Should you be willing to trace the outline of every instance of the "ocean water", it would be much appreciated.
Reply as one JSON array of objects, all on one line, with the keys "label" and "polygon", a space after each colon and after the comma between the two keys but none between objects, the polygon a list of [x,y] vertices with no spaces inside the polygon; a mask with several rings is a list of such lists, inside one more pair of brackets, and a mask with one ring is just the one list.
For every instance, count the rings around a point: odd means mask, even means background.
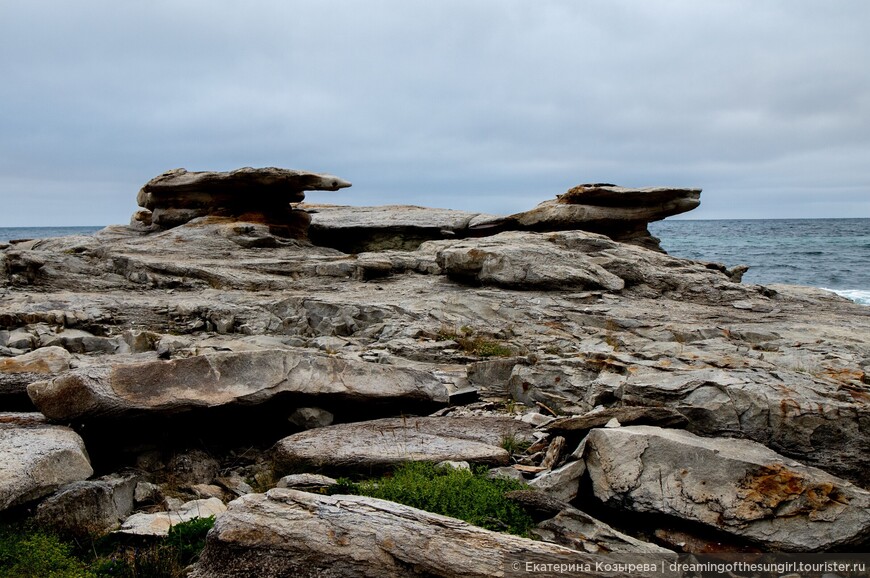
[{"label": "ocean water", "polygon": [[0,227],[0,242],[7,242],[11,240],[18,240],[77,235],[86,235],[91,234],[104,228],[100,226],[80,226],[78,227],[8,227],[6,228]]},{"label": "ocean water", "polygon": [[870,219],[854,219],[709,220],[667,220],[650,224],[649,230],[661,240],[663,249],[675,256],[723,263],[730,267],[741,264],[751,267],[743,278],[744,282],[762,284],[781,283],[814,286],[827,289],[866,305],[870,305]]}]

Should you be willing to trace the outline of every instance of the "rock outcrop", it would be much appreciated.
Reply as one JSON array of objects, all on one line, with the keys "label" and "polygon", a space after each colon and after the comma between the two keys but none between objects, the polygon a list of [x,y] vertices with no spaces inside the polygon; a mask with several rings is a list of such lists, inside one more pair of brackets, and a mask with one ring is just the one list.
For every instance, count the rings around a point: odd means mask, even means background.
[{"label": "rock outcrop", "polygon": [[72,430],[66,427],[48,424],[40,414],[28,414],[0,413],[0,511],[50,494],[60,487],[72,482],[87,479],[93,472],[82,439]]},{"label": "rock outcrop", "polygon": [[[293,171],[244,171],[216,174],[172,172],[145,185],[135,226],[111,226],[93,235],[0,244],[0,411],[38,407],[44,414],[0,415],[0,509],[23,516],[33,500],[56,493],[35,508],[43,519],[68,517],[70,533],[105,532],[126,514],[101,479],[70,485],[91,475],[88,454],[100,474],[140,471],[130,529],[160,525],[162,533],[188,501],[238,499],[214,532],[199,575],[268,574],[315,563],[356,571],[447,574],[477,569],[490,575],[507,569],[472,566],[482,553],[556,556],[557,546],[495,535],[392,505],[375,505],[366,499],[277,493],[255,494],[279,483],[321,492],[332,483],[314,469],[361,476],[407,460],[498,465],[490,474],[522,482],[548,514],[536,530],[546,539],[584,552],[645,548],[652,535],[681,550],[707,551],[710,541],[698,528],[732,536],[728,548],[808,551],[826,548],[866,548],[870,450],[870,309],[818,289],[740,284],[741,268],[675,258],[656,250],[645,224],[697,204],[697,189],[628,190],[608,185],[581,186],[528,212],[506,217],[414,207],[358,208],[297,205],[304,190],[345,186],[333,177]],[[428,539],[436,533],[440,546],[427,554],[409,535]],[[286,542],[281,517],[290,514],[286,536],[309,532],[313,541]],[[640,524],[667,521],[667,529],[624,525],[626,512]],[[437,566],[455,550],[454,567]],[[336,539],[318,547],[318,531]],[[311,217],[310,241],[301,239]],[[300,473],[279,481],[274,474]]]},{"label": "rock outcrop", "polygon": [[702,438],[684,431],[646,426],[624,427],[592,430],[587,439],[585,458],[595,495],[604,502],[637,512],[654,512],[691,520],[749,539],[770,549],[803,552],[828,550],[846,545],[863,543],[870,535],[870,493],[844,480],[786,458],[757,443],[746,440]]},{"label": "rock outcrop", "polygon": [[304,203],[297,207],[307,211],[311,217],[309,236],[314,244],[338,249],[346,253],[392,250],[413,251],[426,241],[470,236],[468,231],[478,223],[499,218],[486,214],[447,209],[437,209],[407,205],[396,205],[359,207]]},{"label": "rock outcrop", "polygon": [[334,176],[272,167],[256,169],[248,167],[227,172],[189,172],[184,169],[171,170],[156,177],[144,185],[137,195],[138,205],[151,213],[138,211],[132,221],[165,229],[180,225],[200,217],[211,216],[225,217],[267,224],[274,234],[284,237],[305,239],[309,220],[306,212],[291,208],[289,204],[301,202],[305,196],[305,191],[316,190],[332,191],[351,186],[349,182]]},{"label": "rock outcrop", "polygon": [[[209,534],[205,550],[192,576],[196,578],[225,578],[255,575],[265,578],[320,575],[381,577],[436,576],[460,578],[501,576],[506,574],[505,564],[512,556],[521,561],[564,561],[596,563],[603,560],[593,555],[552,544],[489,531],[452,519],[383,500],[356,496],[324,496],[286,489],[273,489],[266,493],[247,496],[233,502]],[[628,575],[603,572],[603,576]]]}]

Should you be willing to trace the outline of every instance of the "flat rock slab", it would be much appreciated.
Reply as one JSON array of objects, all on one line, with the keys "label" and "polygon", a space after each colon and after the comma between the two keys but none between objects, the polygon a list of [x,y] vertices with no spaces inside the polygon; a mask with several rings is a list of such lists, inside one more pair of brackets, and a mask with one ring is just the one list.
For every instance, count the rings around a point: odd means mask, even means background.
[{"label": "flat rock slab", "polygon": [[402,250],[413,250],[425,241],[465,236],[470,226],[478,220],[496,219],[495,216],[457,210],[430,208],[406,205],[391,205],[371,207],[338,206],[334,205],[313,205],[305,203],[297,208],[309,211],[311,218],[309,236],[314,244],[332,247],[348,253],[359,253],[365,251]]},{"label": "flat rock slab", "polygon": [[160,512],[151,514],[141,513],[134,514],[125,520],[116,533],[123,534],[141,536],[164,537],[168,535],[172,526],[199,518],[218,517],[228,509],[218,498],[209,498],[190,501],[177,510],[166,512]]},{"label": "flat rock slab", "polygon": [[329,472],[341,472],[355,470],[378,471],[404,462],[421,461],[437,463],[443,461],[466,461],[470,463],[503,466],[509,463],[509,453],[500,446],[504,438],[526,439],[533,427],[511,418],[463,417],[421,417],[417,418],[391,418],[325,427],[292,435],[278,442],[274,449],[275,469],[280,472],[300,472],[308,470],[321,470]]},{"label": "flat rock slab", "polygon": [[797,463],[755,442],[737,439],[703,438],[685,431],[645,426],[593,429],[586,439],[585,459],[595,495],[608,504],[639,512],[655,512],[702,523],[758,543],[769,549],[801,552],[822,551],[863,541],[870,537],[870,493],[824,471]]},{"label": "flat rock slab", "polygon": [[72,430],[65,427],[45,424],[41,414],[0,414],[0,510],[48,495],[66,484],[88,478],[93,472],[82,439]]},{"label": "flat rock slab", "polygon": [[506,573],[505,562],[510,557],[551,562],[555,559],[594,563],[602,558],[556,545],[486,530],[455,519],[433,514],[395,503],[361,496],[324,496],[286,489],[273,489],[266,493],[246,496],[232,502],[208,536],[206,547],[192,574],[194,578],[223,578],[257,576],[264,578],[291,576],[347,576],[381,578],[416,576],[460,577],[464,578],[502,576]]},{"label": "flat rock slab", "polygon": [[28,392],[34,404],[48,417],[56,420],[83,419],[137,413],[169,413],[201,407],[213,407],[236,403],[247,404],[263,403],[281,392],[331,397],[345,401],[399,402],[427,404],[447,403],[447,388],[433,375],[418,370],[386,366],[300,350],[262,350],[209,354],[176,360],[121,364],[75,370],[53,380],[30,384]]},{"label": "flat rock slab", "polygon": [[538,230],[580,229],[598,231],[604,228],[635,223],[647,223],[692,210],[700,204],[700,189],[651,187],[635,189],[615,186],[581,185],[569,190],[555,200],[545,201],[532,210],[513,215],[508,219],[515,220],[521,227]]}]

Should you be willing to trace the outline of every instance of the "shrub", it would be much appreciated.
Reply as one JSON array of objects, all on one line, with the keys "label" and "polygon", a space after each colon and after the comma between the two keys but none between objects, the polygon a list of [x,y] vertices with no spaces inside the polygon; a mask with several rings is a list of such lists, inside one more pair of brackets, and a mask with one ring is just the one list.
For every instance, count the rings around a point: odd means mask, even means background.
[{"label": "shrub", "polygon": [[521,483],[513,480],[488,479],[485,468],[472,471],[449,468],[437,469],[430,463],[413,462],[399,466],[391,475],[375,480],[364,481],[358,484],[345,481],[341,489],[353,493],[393,501],[423,510],[460,519],[477,526],[492,530],[527,536],[533,524],[532,519],[518,506],[504,497],[505,492],[525,488]]},{"label": "shrub", "polygon": [[62,541],[53,535],[30,529],[25,529],[19,526],[5,526],[0,529],[0,577],[5,578],[96,578],[96,574],[91,571],[84,562],[73,555],[73,545]]},{"label": "shrub", "polygon": [[214,523],[214,517],[196,519],[173,526],[167,538],[144,546],[136,539],[131,543],[126,537],[110,536],[90,545],[85,549],[37,529],[23,527],[19,525],[0,527],[0,578],[179,578],[184,575],[184,568],[197,559],[205,544],[205,536]]}]

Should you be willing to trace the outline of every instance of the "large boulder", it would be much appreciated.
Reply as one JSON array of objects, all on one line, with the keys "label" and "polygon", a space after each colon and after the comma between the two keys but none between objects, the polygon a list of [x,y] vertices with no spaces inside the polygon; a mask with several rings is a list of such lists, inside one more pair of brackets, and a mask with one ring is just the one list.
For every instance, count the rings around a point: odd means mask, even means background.
[{"label": "large boulder", "polygon": [[328,472],[365,471],[382,470],[403,462],[416,461],[439,462],[447,460],[492,465],[508,465],[509,453],[501,447],[505,439],[528,440],[533,426],[512,418],[480,417],[419,417],[414,418],[391,418],[332,426],[301,432],[280,440],[274,447],[275,470],[281,473],[320,470]]},{"label": "large boulder", "polygon": [[174,169],[152,179],[142,187],[137,196],[138,205],[152,212],[136,216],[135,220],[142,223],[149,222],[161,228],[175,227],[196,218],[207,216],[238,217],[271,225],[274,233],[303,239],[310,219],[304,211],[292,209],[288,204],[303,201],[305,190],[336,190],[351,186],[349,182],[334,176],[280,168],[253,168],[247,167],[227,172],[189,172],[184,169]]},{"label": "large boulder", "polygon": [[755,442],[737,439],[703,438],[686,431],[646,426],[592,429],[586,440],[585,459],[595,495],[607,504],[632,511],[664,514],[701,523],[750,540],[769,549],[802,552],[823,551],[865,541],[870,537],[870,493],[824,471],[795,462]]},{"label": "large boulder", "polygon": [[[455,519],[426,512],[392,502],[360,496],[326,496],[286,489],[273,489],[264,494],[252,494],[233,501],[208,536],[206,547],[192,574],[194,578],[231,578],[256,575],[262,578],[277,578],[287,576],[381,577],[434,576],[464,578],[502,576],[509,573],[511,560],[521,561],[589,563],[593,566],[604,559],[557,545],[485,530]],[[617,576],[612,572],[602,572],[600,576]]]},{"label": "large boulder", "polygon": [[494,237],[453,242],[437,252],[437,262],[444,273],[453,278],[489,285],[525,289],[604,289],[615,291],[623,289],[625,284],[621,278],[609,272],[582,252],[564,251],[555,251],[550,238],[519,233],[503,233]]},{"label": "large boulder", "polygon": [[39,504],[34,519],[37,524],[63,534],[78,538],[91,538],[104,535],[119,528],[121,524],[132,512],[134,505],[134,493],[137,483],[137,475],[126,474],[104,476],[98,479],[74,482],[65,486]]},{"label": "large boulder", "polygon": [[262,403],[280,394],[295,394],[361,402],[368,401],[431,405],[447,403],[446,387],[431,374],[418,370],[386,366],[300,350],[260,350],[215,353],[168,361],[153,361],[90,367],[72,371],[50,381],[32,383],[27,390],[33,402],[48,418],[58,420],[82,419],[129,414],[168,413],[198,408],[238,404],[250,405]]},{"label": "large boulder", "polygon": [[65,427],[47,424],[40,414],[20,414],[0,413],[0,511],[50,494],[60,487],[70,483],[88,478],[93,472],[82,439],[72,430]]}]

